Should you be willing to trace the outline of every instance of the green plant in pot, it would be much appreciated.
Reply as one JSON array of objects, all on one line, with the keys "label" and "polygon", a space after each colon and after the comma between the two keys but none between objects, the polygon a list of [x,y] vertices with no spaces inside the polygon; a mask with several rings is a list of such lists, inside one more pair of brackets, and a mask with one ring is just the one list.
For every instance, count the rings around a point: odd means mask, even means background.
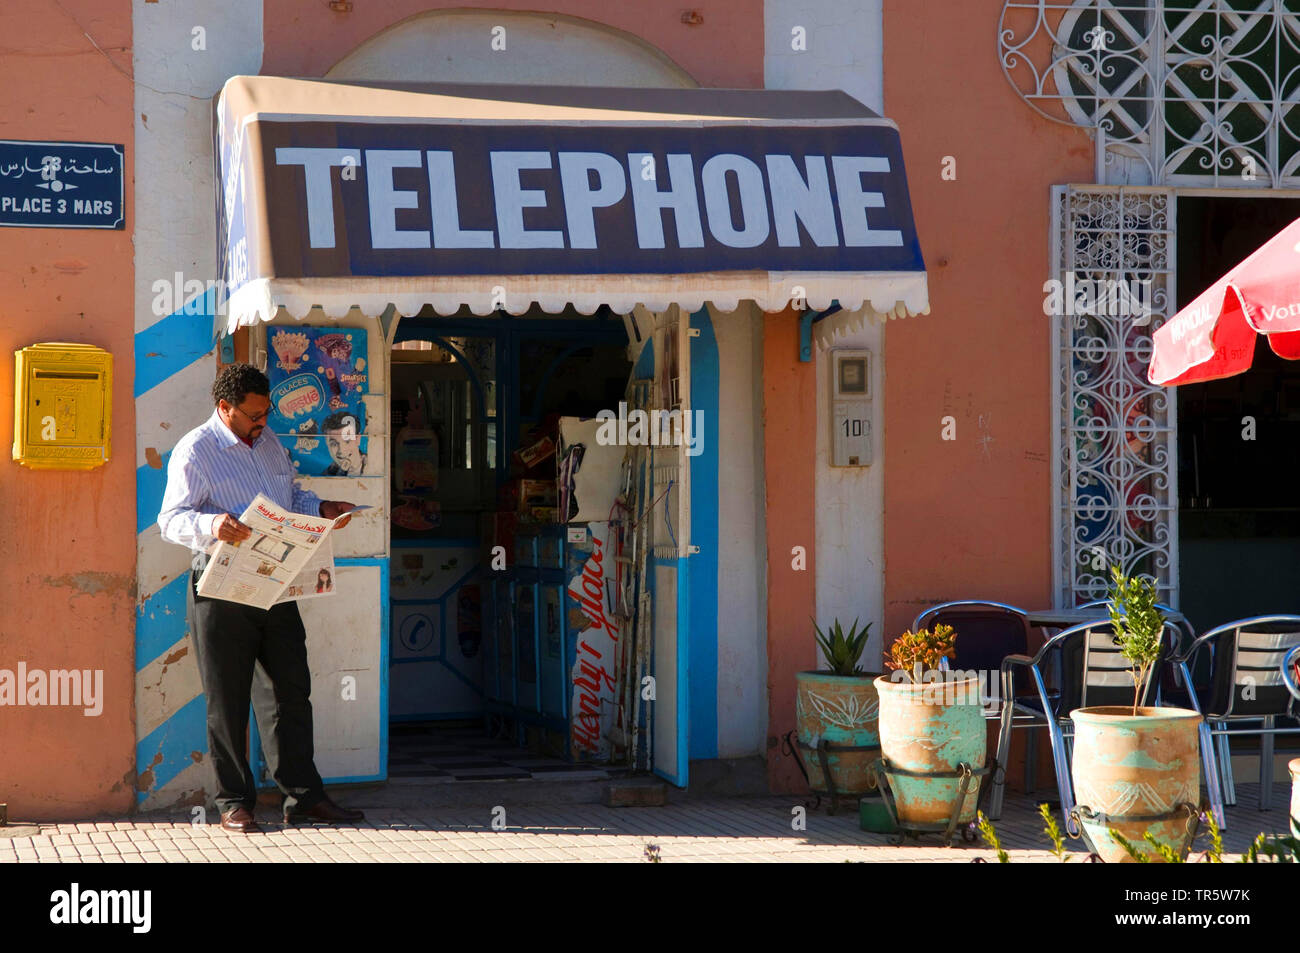
[{"label": "green plant in pot", "polygon": [[885,654],[885,665],[892,673],[874,680],[880,697],[879,729],[882,756],[889,764],[889,783],[900,827],[915,830],[937,830],[974,821],[981,779],[972,775],[954,820],[953,816],[961,782],[956,775],[963,764],[975,771],[986,765],[987,746],[979,679],[975,674],[942,670],[943,660],[954,657],[957,634],[949,625],[937,624],[934,629],[904,632]]},{"label": "green plant in pot", "polygon": [[1165,618],[1157,607],[1155,586],[1148,578],[1128,577],[1115,565],[1110,584],[1110,614],[1114,643],[1130,663],[1134,689],[1133,704],[1087,707],[1073,711],[1074,737],[1072,776],[1076,806],[1074,814],[1090,847],[1106,861],[1131,862],[1136,858],[1112,834],[1130,842],[1152,862],[1170,854],[1185,859],[1196,830],[1192,818],[1199,816],[1200,796],[1199,732],[1202,720],[1200,713],[1184,708],[1142,706],[1153,672],[1162,655]]},{"label": "green plant in pot", "polygon": [[875,786],[869,777],[869,765],[879,757],[877,726],[878,700],[872,680],[877,673],[862,672],[859,661],[867,645],[870,623],[860,629],[856,619],[847,634],[836,619],[825,633],[813,619],[816,636],[827,666],[824,670],[798,672],[796,676],[796,706],[797,730],[810,785],[814,791],[832,795],[831,811],[837,810],[839,797],[862,797]]}]

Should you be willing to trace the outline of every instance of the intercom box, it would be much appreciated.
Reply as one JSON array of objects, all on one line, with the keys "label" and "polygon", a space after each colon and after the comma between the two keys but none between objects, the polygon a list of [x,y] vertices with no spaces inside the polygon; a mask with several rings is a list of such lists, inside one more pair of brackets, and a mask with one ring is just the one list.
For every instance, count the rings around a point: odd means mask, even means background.
[{"label": "intercom box", "polygon": [[865,349],[837,348],[831,350],[830,387],[831,467],[861,467],[871,465],[873,457],[872,420],[872,402],[873,398],[871,352]]}]

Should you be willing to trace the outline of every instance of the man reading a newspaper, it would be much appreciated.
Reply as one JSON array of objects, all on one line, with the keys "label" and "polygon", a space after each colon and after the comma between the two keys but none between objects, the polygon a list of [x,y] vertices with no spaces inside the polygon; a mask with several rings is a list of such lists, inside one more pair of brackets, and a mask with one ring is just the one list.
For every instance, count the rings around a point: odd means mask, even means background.
[{"label": "man reading a newspaper", "polygon": [[195,553],[187,601],[194,651],[206,699],[208,753],[222,828],[237,832],[260,831],[255,819],[256,784],[244,752],[250,695],[271,776],[284,795],[282,815],[286,824],[309,819],[333,822],[362,820],[363,812],[343,808],[327,797],[314,762],[310,678],[303,626],[296,601],[279,602],[266,611],[237,602],[198,596],[195,589],[209,555],[221,540],[233,542],[247,539],[252,531],[237,518],[260,492],[286,510],[334,519],[356,507],[348,502],[325,501],[298,486],[288,450],[265,425],[271,408],[268,378],[252,365],[239,363],[223,368],[211,388],[215,407],[210,419],[181,438],[170,456],[167,485],[158,522],[164,539],[189,547]]}]

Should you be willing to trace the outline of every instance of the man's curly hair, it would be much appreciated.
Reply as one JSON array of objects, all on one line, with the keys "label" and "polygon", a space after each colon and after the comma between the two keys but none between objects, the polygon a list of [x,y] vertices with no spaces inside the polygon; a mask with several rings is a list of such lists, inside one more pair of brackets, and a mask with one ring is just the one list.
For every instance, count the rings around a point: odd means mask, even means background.
[{"label": "man's curly hair", "polygon": [[269,396],[270,385],[267,376],[251,364],[243,363],[236,363],[223,368],[214,381],[212,388],[212,395],[215,406],[223,400],[232,405],[239,405],[248,393]]}]

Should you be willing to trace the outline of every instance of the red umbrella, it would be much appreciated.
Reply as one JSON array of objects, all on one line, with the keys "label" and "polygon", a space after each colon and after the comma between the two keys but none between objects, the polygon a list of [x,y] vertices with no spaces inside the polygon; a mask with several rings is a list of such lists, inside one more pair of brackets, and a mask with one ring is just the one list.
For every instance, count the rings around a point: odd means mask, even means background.
[{"label": "red umbrella", "polygon": [[1294,221],[1230,271],[1153,334],[1154,353],[1147,373],[1151,383],[1169,386],[1213,380],[1241,373],[1251,367],[1257,334],[1263,334],[1276,355],[1293,360],[1300,359],[1300,219]]}]

